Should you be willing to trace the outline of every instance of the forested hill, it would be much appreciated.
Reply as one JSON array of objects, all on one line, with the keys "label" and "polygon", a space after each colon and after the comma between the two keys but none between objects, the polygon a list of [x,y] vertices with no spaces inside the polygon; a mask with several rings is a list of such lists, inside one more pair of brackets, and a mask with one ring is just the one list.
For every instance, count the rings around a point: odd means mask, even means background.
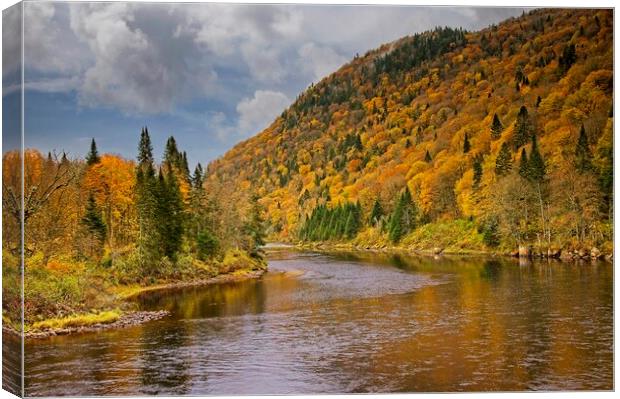
[{"label": "forested hill", "polygon": [[413,246],[448,240],[442,244],[474,249],[509,248],[530,243],[535,249],[602,246],[611,251],[612,179],[613,11],[541,9],[475,33],[446,27],[406,37],[356,58],[306,91],[263,132],[238,145],[208,167],[208,179],[257,193],[264,208],[270,235],[279,239],[316,241],[353,239],[369,243],[402,243]]}]

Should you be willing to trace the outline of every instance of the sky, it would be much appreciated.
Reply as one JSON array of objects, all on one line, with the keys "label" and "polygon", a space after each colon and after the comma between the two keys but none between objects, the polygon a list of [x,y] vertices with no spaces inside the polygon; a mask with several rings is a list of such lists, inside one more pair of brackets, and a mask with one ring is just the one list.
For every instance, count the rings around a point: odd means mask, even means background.
[{"label": "sky", "polygon": [[[401,37],[441,26],[461,27],[468,30],[476,30],[524,12],[521,8],[377,6],[273,5],[150,3],[27,3],[24,9],[24,29],[25,145],[45,151],[66,151],[72,158],[84,156],[88,152],[91,138],[95,138],[101,153],[112,153],[135,159],[141,126],[148,126],[157,160],[161,157],[167,136],[174,135],[181,150],[186,150],[191,165],[200,162],[205,164],[223,154],[235,144],[262,131],[308,86],[333,72],[355,56]],[[19,75],[19,46],[4,38],[3,93],[6,112],[19,94],[19,85],[11,85],[12,79]],[[18,28],[19,16],[11,11],[3,13],[4,35]]]}]

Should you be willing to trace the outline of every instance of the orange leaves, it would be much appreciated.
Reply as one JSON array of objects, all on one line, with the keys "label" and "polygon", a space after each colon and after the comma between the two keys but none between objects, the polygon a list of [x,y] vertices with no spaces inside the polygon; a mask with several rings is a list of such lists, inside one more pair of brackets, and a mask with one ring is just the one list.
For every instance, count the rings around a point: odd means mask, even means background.
[{"label": "orange leaves", "polygon": [[135,166],[133,161],[129,161],[115,155],[105,154],[102,157],[100,162],[88,168],[84,177],[83,185],[85,189],[92,191],[99,206],[113,203],[115,207],[124,208],[133,204],[133,189],[135,185]]}]

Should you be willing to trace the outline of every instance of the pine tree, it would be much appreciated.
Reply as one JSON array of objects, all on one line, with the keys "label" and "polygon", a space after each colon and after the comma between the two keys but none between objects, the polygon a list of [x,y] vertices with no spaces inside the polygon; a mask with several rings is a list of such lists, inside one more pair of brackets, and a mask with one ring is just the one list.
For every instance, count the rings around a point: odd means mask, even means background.
[{"label": "pine tree", "polygon": [[537,182],[541,182],[544,180],[546,173],[546,168],[544,160],[542,156],[539,151],[537,143],[537,138],[535,134],[532,137],[532,147],[529,162],[529,176],[532,181]]},{"label": "pine tree", "polygon": [[525,144],[529,141],[533,130],[527,109],[525,106],[521,106],[516,120],[515,125],[514,148],[515,150],[519,148]]},{"label": "pine tree", "polygon": [[468,135],[469,134],[465,133],[463,147],[463,153],[467,153],[470,151],[471,147],[469,140]]},{"label": "pine tree", "polygon": [[428,163],[432,162],[432,158],[428,150],[426,150],[424,161]]},{"label": "pine tree", "polygon": [[404,236],[410,232],[415,228],[417,216],[417,208],[413,202],[411,194],[407,186],[401,195],[393,212],[390,218],[390,222],[388,230],[389,238],[392,242],[398,242]]},{"label": "pine tree", "polygon": [[166,176],[161,169],[159,173],[158,186],[159,195],[158,208],[157,223],[159,231],[160,243],[162,247],[162,253],[170,259],[174,260],[181,247],[184,230],[184,209],[183,200],[177,178],[172,170],[168,170]]},{"label": "pine tree", "polygon": [[499,139],[504,128],[497,114],[495,112],[493,119],[493,121],[491,125],[491,136],[494,140]]},{"label": "pine tree", "polygon": [[106,225],[102,218],[101,213],[96,204],[95,199],[92,193],[89,193],[84,216],[82,218],[81,222],[87,229],[96,239],[102,243],[105,241],[106,235]]},{"label": "pine tree", "polygon": [[265,244],[264,237],[265,237],[264,228],[264,221],[261,216],[262,208],[258,201],[259,199],[258,195],[253,194],[250,199],[250,213],[248,222],[244,225],[244,231],[249,240],[249,246],[247,249],[250,253],[251,256],[259,256],[260,254],[259,250],[261,246]]},{"label": "pine tree", "polygon": [[140,166],[143,170],[150,165],[152,168],[154,160],[152,153],[153,150],[149,134],[148,135],[148,130],[145,126],[141,132],[141,136],[139,146],[138,161]]},{"label": "pine tree", "polygon": [[203,179],[203,169],[200,163],[198,163],[196,167],[193,175],[191,180],[192,182],[192,186],[197,189],[201,187],[202,187]]},{"label": "pine tree", "polygon": [[592,170],[592,154],[589,145],[588,140],[585,129],[583,125],[581,125],[580,132],[575,151],[575,166],[577,170],[581,173]]},{"label": "pine tree", "polygon": [[369,224],[376,226],[384,214],[383,208],[380,203],[378,199],[376,199],[373,206],[369,219]]},{"label": "pine tree", "polygon": [[138,151],[138,162],[136,173],[136,207],[138,219],[139,232],[138,245],[142,270],[143,274],[148,274],[154,271],[153,269],[161,256],[160,247],[160,235],[158,215],[158,200],[160,193],[158,189],[158,182],[155,173],[153,162],[152,147],[147,128],[142,128]]},{"label": "pine tree", "polygon": [[167,140],[165,147],[164,156],[164,162],[170,167],[175,167],[180,169],[182,165],[182,155],[179,153],[175,138],[171,135]]},{"label": "pine tree", "polygon": [[474,159],[473,164],[473,186],[476,190],[479,187],[482,177],[483,172],[482,163],[483,158],[482,155],[478,154]]},{"label": "pine tree", "polygon": [[500,150],[496,159],[495,173],[499,176],[504,176],[510,173],[512,166],[512,157],[511,152],[507,143],[508,142],[503,142],[501,146]]},{"label": "pine tree", "polygon": [[87,156],[86,158],[86,162],[88,166],[90,166],[96,164],[100,162],[100,158],[98,152],[95,140],[96,139],[92,138],[90,149],[90,151]]},{"label": "pine tree", "polygon": [[523,148],[521,152],[521,154],[519,166],[519,175],[525,179],[529,180],[530,176],[530,170],[527,155],[525,148]]}]

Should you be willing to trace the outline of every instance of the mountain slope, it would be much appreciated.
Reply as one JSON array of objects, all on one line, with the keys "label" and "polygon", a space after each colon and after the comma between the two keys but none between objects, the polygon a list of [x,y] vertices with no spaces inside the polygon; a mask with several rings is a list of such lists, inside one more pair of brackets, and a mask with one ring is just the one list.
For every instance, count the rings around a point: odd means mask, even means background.
[{"label": "mountain slope", "polygon": [[[613,16],[610,10],[552,10],[538,10],[474,33],[444,28],[400,39],[355,59],[307,90],[262,133],[236,146],[208,167],[209,180],[256,192],[265,209],[271,236],[294,241],[316,208],[335,209],[348,203],[360,203],[359,227],[346,237],[366,238],[374,243],[387,240],[403,190],[411,192],[412,219],[403,225],[402,243],[415,246],[417,233],[433,237],[433,226],[465,226],[472,240],[460,239],[458,246],[475,248],[512,247],[529,243],[539,247],[611,245],[612,146],[613,38]],[[378,218],[368,220],[378,202],[382,211]],[[343,238],[342,234],[323,234],[323,238]],[[337,229],[337,223],[332,219],[330,228]]]}]

